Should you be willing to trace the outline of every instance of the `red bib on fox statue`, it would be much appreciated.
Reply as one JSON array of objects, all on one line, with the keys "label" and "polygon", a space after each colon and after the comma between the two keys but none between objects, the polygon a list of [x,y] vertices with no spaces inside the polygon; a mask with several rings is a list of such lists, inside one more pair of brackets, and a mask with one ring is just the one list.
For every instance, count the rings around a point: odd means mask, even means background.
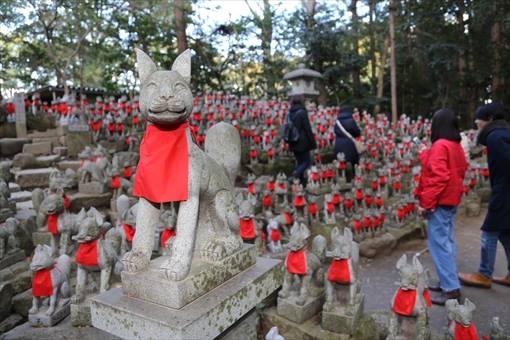
[{"label": "red bib on fox statue", "polygon": [[53,266],[35,272],[32,281],[32,296],[37,297],[42,297],[51,296],[53,292],[51,273]]},{"label": "red bib on fox statue", "polygon": [[473,322],[472,321],[468,327],[466,327],[459,323],[455,321],[454,338],[454,340],[479,340],[476,328]]},{"label": "red bib on fox statue", "polygon": [[287,256],[286,260],[286,264],[287,270],[289,273],[294,274],[305,275],[307,270],[306,265],[306,258],[305,251],[306,251],[303,247],[303,249],[296,251],[290,251]]},{"label": "red bib on fox statue", "polygon": [[328,275],[327,277],[330,282],[334,282],[342,284],[347,284],[351,283],[351,279],[348,259],[333,259],[329,267],[328,271]]},{"label": "red bib on fox statue", "polygon": [[404,290],[399,288],[394,300],[392,308],[393,312],[405,316],[410,316],[412,313],[415,305],[417,292],[413,289],[409,290]]},{"label": "red bib on fox statue", "polygon": [[143,139],[140,145],[140,159],[137,168],[133,190],[133,195],[137,197],[142,197],[152,202],[160,203],[167,202],[184,201],[188,199],[188,145],[186,135],[186,131],[188,127],[188,123],[186,122],[176,126],[169,127],[157,126],[153,124],[147,125],[146,131]]},{"label": "red bib on fox statue", "polygon": [[98,239],[88,242],[80,243],[76,255],[75,260],[77,264],[84,266],[97,266],[98,264],[97,243]]}]

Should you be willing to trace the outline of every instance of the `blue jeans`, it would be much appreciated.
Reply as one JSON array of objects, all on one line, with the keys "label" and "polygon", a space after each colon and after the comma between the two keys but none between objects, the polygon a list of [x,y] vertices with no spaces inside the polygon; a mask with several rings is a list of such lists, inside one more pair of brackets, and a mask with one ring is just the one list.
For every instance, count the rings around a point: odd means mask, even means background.
[{"label": "blue jeans", "polygon": [[435,210],[428,215],[428,241],[429,249],[439,280],[440,287],[443,291],[448,292],[453,290],[460,289],[460,285],[457,274],[456,259],[456,253],[455,230],[454,224],[457,207],[453,207],[437,206]]},{"label": "blue jeans", "polygon": [[309,150],[304,152],[294,152],[294,153],[296,160],[296,166],[292,174],[293,178],[299,178],[302,185],[305,186],[306,184],[305,172],[307,169],[311,164],[311,158]]},{"label": "blue jeans", "polygon": [[508,274],[510,277],[510,232],[492,231],[482,231],[481,238],[481,260],[479,270],[480,273],[488,277],[492,277],[493,272],[496,258],[496,254],[497,250],[498,240],[501,242],[504,248],[507,259],[508,267]]}]

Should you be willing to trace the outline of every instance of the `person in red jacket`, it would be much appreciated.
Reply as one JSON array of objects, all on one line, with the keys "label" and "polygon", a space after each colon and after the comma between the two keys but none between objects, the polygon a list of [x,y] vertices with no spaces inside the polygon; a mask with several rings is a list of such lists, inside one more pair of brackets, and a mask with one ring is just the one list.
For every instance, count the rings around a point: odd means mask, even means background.
[{"label": "person in red jacket", "polygon": [[431,129],[431,138],[432,146],[420,154],[419,159],[422,165],[422,173],[417,191],[419,199],[419,211],[428,219],[428,246],[439,280],[439,285],[430,285],[429,290],[440,291],[440,295],[432,297],[432,302],[443,306],[447,299],[458,299],[460,295],[460,284],[457,276],[455,232],[454,224],[457,207],[460,203],[463,190],[463,182],[466,170],[468,165],[460,143],[461,137],[458,125],[458,120],[454,112],[448,109],[442,109],[434,113]]}]

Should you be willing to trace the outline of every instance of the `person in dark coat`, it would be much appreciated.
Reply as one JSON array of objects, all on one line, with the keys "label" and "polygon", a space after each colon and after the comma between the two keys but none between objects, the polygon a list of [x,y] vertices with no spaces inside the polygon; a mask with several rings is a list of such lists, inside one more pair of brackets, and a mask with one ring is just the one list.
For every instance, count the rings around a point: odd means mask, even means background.
[{"label": "person in dark coat", "polygon": [[[475,122],[479,128],[478,143],[487,147],[487,156],[491,189],[491,195],[487,214],[481,229],[481,260],[478,272],[472,273],[459,273],[459,279],[463,284],[490,289],[492,282],[504,285],[510,286],[510,173],[510,126],[504,119],[506,111],[500,103],[491,103],[477,108]],[[493,276],[498,240],[503,246],[506,254],[508,266],[507,275],[503,277]]]},{"label": "person in dark coat", "polygon": [[310,151],[317,148],[317,145],[311,127],[307,111],[304,104],[304,95],[295,95],[291,97],[291,106],[288,114],[290,119],[298,131],[299,133],[299,138],[297,142],[293,143],[289,143],[289,148],[294,154],[296,161],[296,166],[292,174],[292,178],[300,178],[301,184],[306,185],[305,171],[311,164],[311,158]]},{"label": "person in dark coat", "polygon": [[[345,135],[335,121],[334,132],[336,137],[335,142],[335,156],[339,153],[344,153],[346,161],[351,163],[353,166],[359,163],[359,155],[357,151],[354,143],[349,137]],[[361,132],[358,126],[352,117],[353,113],[352,107],[346,105],[341,107],[338,114],[337,119],[341,124],[346,131],[351,134],[352,137],[356,138],[360,136]]]}]

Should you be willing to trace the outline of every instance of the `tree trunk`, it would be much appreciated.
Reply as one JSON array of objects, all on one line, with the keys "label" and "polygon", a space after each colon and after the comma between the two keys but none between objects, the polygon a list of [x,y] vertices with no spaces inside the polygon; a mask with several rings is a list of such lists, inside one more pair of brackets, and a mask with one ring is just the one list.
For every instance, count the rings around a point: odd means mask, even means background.
[{"label": "tree trunk", "polygon": [[501,16],[501,11],[500,0],[494,0],[493,4],[494,6],[494,21],[491,28],[491,40],[494,53],[493,52],[494,59],[492,73],[492,85],[491,83],[492,91],[492,99],[496,101],[502,100],[503,95],[504,79],[501,74],[502,66],[502,58],[501,53],[503,49],[502,33]]},{"label": "tree trunk", "polygon": [[[387,37],[384,42],[383,48],[380,59],[378,64],[379,68],[377,83],[377,91],[376,95],[379,101],[380,100],[381,100],[383,96],[384,92],[384,78],[385,70],[387,62],[387,57],[389,46],[389,40]],[[376,114],[380,113],[380,104],[377,104],[374,109],[374,113]]]},{"label": "tree trunk", "polygon": [[376,60],[375,38],[374,25],[374,20],[376,0],[369,0],[369,33],[370,45],[371,67],[371,75],[370,79],[371,89],[371,95],[374,96],[376,95],[377,80],[376,75],[376,67],[377,69]]},{"label": "tree trunk", "polygon": [[357,65],[357,60],[359,57],[359,52],[358,25],[357,4],[357,0],[351,0],[351,5],[350,3],[349,10],[351,11],[352,19],[352,49],[353,55],[356,60],[356,64],[353,67],[351,72],[353,84],[353,93],[355,98],[359,98],[361,95],[361,90],[360,71]]},{"label": "tree trunk", "polygon": [[397,89],[396,66],[396,61],[395,38],[395,13],[396,9],[395,0],[390,0],[389,10],[390,10],[389,22],[390,38],[390,53],[391,63],[390,67],[391,75],[391,101],[392,119],[393,124],[398,120],[397,101]]},{"label": "tree trunk", "polygon": [[268,0],[264,0],[264,8],[261,26],[262,36],[261,46],[263,53],[263,62],[264,70],[266,81],[266,93],[273,95],[275,94],[274,87],[274,75],[270,73],[272,73],[272,55],[271,46],[273,35],[273,15],[271,10],[271,6]]},{"label": "tree trunk", "polygon": [[174,0],[174,12],[175,28],[177,39],[177,45],[179,54],[187,49],[186,26],[186,19],[185,12],[186,0]]}]

